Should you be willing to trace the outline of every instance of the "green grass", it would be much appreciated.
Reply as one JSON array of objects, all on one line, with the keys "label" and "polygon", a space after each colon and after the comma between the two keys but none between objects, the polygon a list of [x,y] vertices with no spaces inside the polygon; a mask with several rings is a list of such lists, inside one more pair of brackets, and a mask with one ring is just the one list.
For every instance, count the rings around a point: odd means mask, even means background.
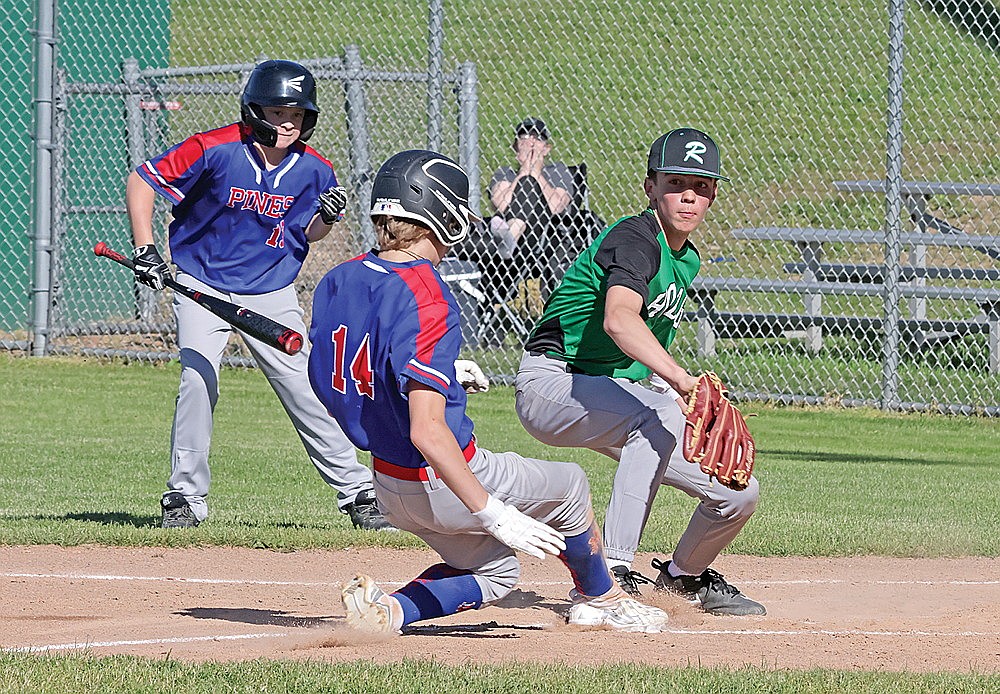
[{"label": "green grass", "polygon": [[378,664],[367,661],[345,664],[302,663],[263,661],[224,664],[212,663],[197,665],[120,656],[101,658],[86,655],[65,657],[12,655],[0,654],[0,692],[46,693],[97,691],[107,694],[160,691],[183,691],[191,694],[317,692],[400,694],[419,692],[460,692],[472,694],[507,692],[575,692],[579,694],[659,692],[715,692],[723,694],[850,692],[854,694],[975,694],[996,689],[1000,684],[998,676],[938,674],[927,675],[813,670],[805,672],[779,671],[750,667],[736,670],[694,667],[670,670],[650,666],[632,665],[564,667],[532,664],[440,666],[428,661],[405,660],[400,663]]},{"label": "green grass", "polygon": [[[158,501],[168,473],[169,432],[179,367],[105,364],[75,360],[0,358],[0,373],[7,395],[0,405],[0,544],[231,545],[291,550],[320,547],[340,548],[360,543],[421,547],[410,535],[357,534],[336,507],[334,493],[319,480],[267,382],[258,371],[224,370],[211,459],[213,478],[210,521],[190,533],[169,533],[158,528]],[[991,487],[980,483],[996,468],[995,444],[1000,438],[1000,419],[891,414],[865,409],[783,408],[754,404],[746,406],[759,448],[758,476],[764,493],[757,515],[728,551],[766,556],[882,554],[900,556],[1000,555],[1000,513]],[[530,456],[576,461],[589,472],[597,513],[602,517],[615,467],[611,460],[587,450],[550,448],[536,441],[523,430],[513,412],[511,389],[499,387],[469,400],[480,444],[495,450],[516,450]],[[693,510],[689,499],[669,488],[661,490],[640,550],[669,552]]]}]

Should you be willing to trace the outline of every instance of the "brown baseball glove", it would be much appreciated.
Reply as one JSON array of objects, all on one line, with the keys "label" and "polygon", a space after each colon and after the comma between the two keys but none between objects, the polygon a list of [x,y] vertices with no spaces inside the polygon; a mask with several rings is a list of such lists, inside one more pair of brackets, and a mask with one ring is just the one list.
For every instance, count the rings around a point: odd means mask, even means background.
[{"label": "brown baseball glove", "polygon": [[743,416],[727,397],[727,390],[717,375],[711,372],[702,373],[696,386],[689,395],[687,406],[684,411],[686,422],[683,440],[683,455],[688,461],[698,464],[709,477],[718,479],[721,484],[736,490],[745,489],[749,484],[755,460],[755,443]]}]

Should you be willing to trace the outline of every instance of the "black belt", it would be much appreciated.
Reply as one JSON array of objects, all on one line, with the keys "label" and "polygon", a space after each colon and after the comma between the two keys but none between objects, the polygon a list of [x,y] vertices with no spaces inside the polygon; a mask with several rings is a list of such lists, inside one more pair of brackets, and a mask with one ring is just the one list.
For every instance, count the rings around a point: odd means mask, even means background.
[{"label": "black belt", "polygon": [[529,355],[537,357],[544,357],[553,361],[559,362],[563,369],[566,373],[584,375],[589,375],[585,371],[557,357],[538,351],[528,351]]}]

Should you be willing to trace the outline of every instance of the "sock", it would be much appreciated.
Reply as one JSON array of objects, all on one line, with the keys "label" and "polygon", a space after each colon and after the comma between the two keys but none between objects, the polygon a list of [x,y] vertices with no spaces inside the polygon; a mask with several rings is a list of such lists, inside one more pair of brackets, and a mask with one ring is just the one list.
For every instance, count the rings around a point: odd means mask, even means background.
[{"label": "sock", "polygon": [[625,568],[626,570],[631,571],[631,562],[626,562],[621,560],[613,559],[608,559],[607,561],[609,568],[621,566]]},{"label": "sock", "polygon": [[482,591],[472,572],[467,570],[458,570],[442,562],[428,568],[418,577],[392,595],[399,603],[403,611],[403,625],[452,614],[469,609],[478,609],[482,604]]},{"label": "sock", "polygon": [[685,574],[681,572],[676,568],[676,564],[672,561],[670,561],[667,566],[667,572],[669,576],[673,578],[677,578],[683,575],[691,575],[689,574]]},{"label": "sock", "polygon": [[603,552],[602,541],[594,523],[583,534],[565,538],[567,548],[558,556],[569,570],[577,591],[584,595],[594,597],[603,595],[612,589],[613,584]]}]

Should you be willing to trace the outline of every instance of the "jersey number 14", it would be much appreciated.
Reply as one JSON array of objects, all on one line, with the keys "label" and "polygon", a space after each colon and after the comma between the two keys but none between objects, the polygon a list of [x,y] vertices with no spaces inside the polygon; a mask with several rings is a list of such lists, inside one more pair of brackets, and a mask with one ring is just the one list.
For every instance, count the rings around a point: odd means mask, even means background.
[{"label": "jersey number 14", "polygon": [[[374,400],[374,381],[371,363],[369,340],[367,332],[350,362],[349,369],[350,376],[358,395],[367,397]],[[347,326],[342,324],[331,334],[334,347],[334,360],[332,378],[332,389],[343,394],[347,394],[347,380],[345,370],[345,363],[347,339]]]}]

